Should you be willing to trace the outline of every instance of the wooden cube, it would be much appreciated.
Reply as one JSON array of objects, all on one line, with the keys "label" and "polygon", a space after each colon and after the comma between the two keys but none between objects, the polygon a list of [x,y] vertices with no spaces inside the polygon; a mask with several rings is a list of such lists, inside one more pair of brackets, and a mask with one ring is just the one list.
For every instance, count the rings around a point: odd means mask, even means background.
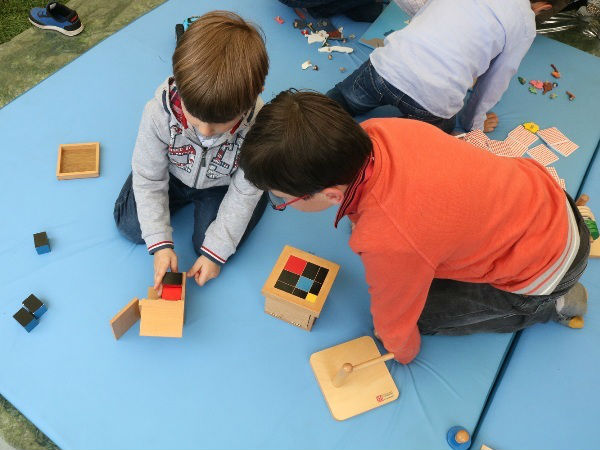
[{"label": "wooden cube", "polygon": [[58,152],[57,171],[57,178],[60,180],[95,177],[99,177],[99,155],[100,151],[99,142],[94,142],[90,143],[63,144],[59,146]]},{"label": "wooden cube", "polygon": [[310,331],[315,321],[319,316],[339,269],[339,265],[290,246],[285,246],[276,263],[261,292],[265,297],[265,312],[275,317],[306,330]]},{"label": "wooden cube", "polygon": [[143,299],[139,301],[141,319],[140,326],[140,336],[171,337],[182,338],[185,309],[185,291],[186,273],[182,273],[180,279],[182,284],[181,299],[175,301],[158,298],[158,296],[151,286],[148,290],[148,299]]}]

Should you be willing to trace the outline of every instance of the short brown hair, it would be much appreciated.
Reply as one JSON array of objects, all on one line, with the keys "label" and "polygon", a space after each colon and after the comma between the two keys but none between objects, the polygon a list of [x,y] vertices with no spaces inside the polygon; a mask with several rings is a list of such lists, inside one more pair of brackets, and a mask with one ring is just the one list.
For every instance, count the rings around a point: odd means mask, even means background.
[{"label": "short brown hair", "polygon": [[358,123],[335,101],[320,93],[308,91],[297,91],[292,89],[280,93],[268,104],[261,109],[254,124],[246,136],[240,152],[240,167],[244,170],[246,178],[260,189],[267,190],[273,189],[295,196],[311,195],[331,186],[349,184],[355,179],[371,152],[372,146],[370,138]]},{"label": "short brown hair", "polygon": [[186,109],[197,119],[211,123],[226,123],[252,108],[263,88],[269,65],[268,57],[263,38],[255,26],[247,22],[235,13],[227,11],[212,11],[197,19],[183,34],[179,40],[172,58],[175,81],[180,95]]}]

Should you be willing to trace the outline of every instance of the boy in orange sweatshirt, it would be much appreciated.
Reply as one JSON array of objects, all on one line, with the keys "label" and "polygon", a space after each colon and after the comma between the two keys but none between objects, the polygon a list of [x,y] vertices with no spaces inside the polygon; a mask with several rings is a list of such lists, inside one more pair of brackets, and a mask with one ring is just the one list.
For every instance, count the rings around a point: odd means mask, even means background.
[{"label": "boy in orange sweatshirt", "polygon": [[270,190],[273,208],[281,210],[290,205],[302,211],[319,211],[332,206],[339,206],[335,226],[346,214],[354,226],[349,246],[360,255],[365,266],[375,329],[386,347],[400,363],[408,363],[419,353],[421,334],[469,334],[477,332],[512,332],[540,322],[553,320],[575,328],[582,326],[587,306],[587,292],[577,281],[587,265],[589,250],[589,232],[572,200],[553,179],[543,166],[531,159],[498,157],[444,133],[432,125],[408,119],[373,119],[359,125],[334,101],[318,93],[284,91],[261,110],[244,143],[240,163],[248,180],[261,189]]}]

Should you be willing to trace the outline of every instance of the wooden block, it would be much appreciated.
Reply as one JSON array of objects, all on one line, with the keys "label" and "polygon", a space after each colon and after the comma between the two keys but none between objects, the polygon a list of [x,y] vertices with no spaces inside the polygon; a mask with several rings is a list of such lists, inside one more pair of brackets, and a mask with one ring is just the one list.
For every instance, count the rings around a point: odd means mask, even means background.
[{"label": "wooden block", "polygon": [[150,287],[148,287],[148,291],[147,298],[150,299],[159,299],[160,297],[156,292],[152,286]]},{"label": "wooden block", "polygon": [[99,142],[91,142],[93,143],[61,144],[58,150],[58,157],[56,175],[59,180],[95,177],[99,177],[99,155],[100,151]]},{"label": "wooden block", "polygon": [[300,328],[310,331],[315,321],[315,316],[304,309],[277,298],[273,298],[268,296],[265,299],[265,312],[272,316],[285,321]]},{"label": "wooden block", "polygon": [[[304,309],[318,318],[337,274],[340,266],[337,264],[290,246],[286,245],[280,255],[272,271],[264,285],[261,292],[265,297],[278,298],[298,306]],[[306,263],[305,268],[318,266],[327,270],[327,276],[319,283],[319,289],[318,294],[302,298],[294,294],[275,287],[282,272],[289,264],[294,265],[292,259],[296,261],[300,260]],[[314,287],[316,281],[321,279],[314,275],[306,274],[303,278],[312,282]],[[293,267],[288,267],[297,272],[303,272]],[[295,276],[300,274],[294,273]]]},{"label": "wooden block", "polygon": [[598,239],[597,239],[591,243],[590,253],[590,257],[593,258],[600,258],[600,238]]},{"label": "wooden block", "polygon": [[368,336],[364,336],[312,354],[310,358],[310,364],[329,408],[334,418],[341,421],[391,402],[398,398],[399,392],[384,362],[377,363],[351,373],[340,387],[336,387],[332,384],[334,378],[344,364],[348,363],[356,366],[362,363],[381,356],[380,352],[372,338]]},{"label": "wooden block", "polygon": [[117,340],[137,322],[140,318],[139,298],[134,298],[115,316],[111,319],[110,324],[114,335]]},{"label": "wooden block", "polygon": [[140,336],[171,337],[181,338],[182,334],[184,319],[184,307],[185,303],[183,300],[177,301],[172,301],[160,299],[141,299],[140,304],[141,319],[140,326]]}]

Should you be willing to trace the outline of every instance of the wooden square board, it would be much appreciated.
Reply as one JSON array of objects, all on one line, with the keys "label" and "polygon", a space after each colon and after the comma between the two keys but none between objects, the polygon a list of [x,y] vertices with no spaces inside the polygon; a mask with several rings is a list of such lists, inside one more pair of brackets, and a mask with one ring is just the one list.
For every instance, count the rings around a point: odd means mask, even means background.
[{"label": "wooden square board", "polygon": [[384,362],[379,363],[354,372],[349,375],[342,386],[336,388],[331,381],[345,363],[356,365],[381,356],[379,351],[373,339],[368,336],[364,336],[312,354],[310,358],[310,363],[316,378],[330,410],[335,419],[341,421],[391,402],[398,398],[399,392]]},{"label": "wooden square board", "polygon": [[140,318],[139,298],[134,298],[110,321],[110,323],[114,336],[117,340],[137,322]]},{"label": "wooden square board", "polygon": [[309,311],[318,317],[337,274],[339,270],[339,265],[296,248],[286,245],[280,255],[273,269],[261,291],[263,295],[284,299]]},{"label": "wooden square board", "polygon": [[95,177],[99,177],[99,142],[94,142],[90,143],[64,144],[59,145],[58,154],[57,169],[56,173],[58,180]]}]

